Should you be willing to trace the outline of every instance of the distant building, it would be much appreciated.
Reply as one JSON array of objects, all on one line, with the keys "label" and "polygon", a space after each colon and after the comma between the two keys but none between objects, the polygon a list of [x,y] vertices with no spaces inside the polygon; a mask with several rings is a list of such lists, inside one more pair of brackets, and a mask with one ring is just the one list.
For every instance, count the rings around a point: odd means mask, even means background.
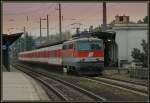
[{"label": "distant building", "polygon": [[121,16],[117,16],[119,15],[115,16],[115,24],[122,24],[129,23],[129,16],[124,16],[126,15]]},{"label": "distant building", "polygon": [[125,63],[131,63],[131,62],[133,59],[131,55],[131,50],[132,52],[133,48],[140,48],[138,49],[142,50],[142,45],[141,47],[142,39],[143,39],[147,41],[147,35],[148,31],[147,24],[139,23],[134,23],[136,24],[130,23],[130,21],[129,16],[125,16],[126,15],[122,16],[115,16],[115,23],[109,27],[108,31],[115,31],[116,33],[116,39],[115,37],[116,45],[115,50],[112,50],[111,55],[112,53],[112,58],[113,56],[113,52],[115,52],[117,56],[116,60],[117,58],[118,60],[118,64],[121,65]]}]

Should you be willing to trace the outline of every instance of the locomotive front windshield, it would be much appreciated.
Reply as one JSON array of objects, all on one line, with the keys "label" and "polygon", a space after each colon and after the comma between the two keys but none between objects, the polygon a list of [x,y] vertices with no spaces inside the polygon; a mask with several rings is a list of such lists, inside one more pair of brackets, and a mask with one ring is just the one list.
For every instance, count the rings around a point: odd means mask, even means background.
[{"label": "locomotive front windshield", "polygon": [[77,50],[80,51],[89,51],[98,50],[102,50],[103,46],[101,41],[79,41],[77,44]]}]

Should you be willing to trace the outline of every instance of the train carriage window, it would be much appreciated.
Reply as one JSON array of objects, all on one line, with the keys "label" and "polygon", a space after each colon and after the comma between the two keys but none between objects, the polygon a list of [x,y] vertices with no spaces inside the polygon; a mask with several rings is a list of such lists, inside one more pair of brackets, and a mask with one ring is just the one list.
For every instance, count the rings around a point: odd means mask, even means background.
[{"label": "train carriage window", "polygon": [[36,53],[36,57],[38,57],[38,50]]},{"label": "train carriage window", "polygon": [[41,52],[41,57],[43,57],[43,53],[44,54],[42,50]]},{"label": "train carriage window", "polygon": [[41,50],[40,53],[40,57],[43,57],[43,54]]},{"label": "train carriage window", "polygon": [[42,57],[45,57],[45,51],[43,49],[42,53]]},{"label": "train carriage window", "polygon": [[38,59],[40,56],[40,54],[38,50],[37,54],[38,52]]},{"label": "train carriage window", "polygon": [[47,57],[47,51],[45,49],[45,57]]},{"label": "train carriage window", "polygon": [[41,57],[41,51],[39,51],[39,57]]},{"label": "train carriage window", "polygon": [[45,49],[44,53],[44,57],[48,56],[47,55],[47,51]]},{"label": "train carriage window", "polygon": [[41,57],[43,57],[43,51],[41,49]]},{"label": "train carriage window", "polygon": [[47,56],[50,57],[50,51],[48,50],[47,52]]}]

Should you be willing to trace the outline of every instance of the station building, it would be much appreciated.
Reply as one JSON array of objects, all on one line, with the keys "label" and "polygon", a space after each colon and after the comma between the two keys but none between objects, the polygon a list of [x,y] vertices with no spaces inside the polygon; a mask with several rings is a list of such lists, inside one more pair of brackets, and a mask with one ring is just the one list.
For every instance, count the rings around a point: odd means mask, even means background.
[{"label": "station building", "polygon": [[130,22],[130,17],[128,16],[122,15],[124,16],[118,16],[118,14],[115,18],[114,23],[113,25],[108,25],[108,27],[107,31],[112,31],[116,32],[115,41],[114,47],[113,45],[110,52],[111,59],[114,61],[116,61],[118,62],[118,66],[123,66],[124,64],[128,64],[132,62],[133,59],[131,55],[131,51],[133,51],[133,48],[137,48],[141,50],[142,52],[142,48],[141,44],[143,39],[147,42],[148,36],[148,24],[142,23],[134,23]]}]

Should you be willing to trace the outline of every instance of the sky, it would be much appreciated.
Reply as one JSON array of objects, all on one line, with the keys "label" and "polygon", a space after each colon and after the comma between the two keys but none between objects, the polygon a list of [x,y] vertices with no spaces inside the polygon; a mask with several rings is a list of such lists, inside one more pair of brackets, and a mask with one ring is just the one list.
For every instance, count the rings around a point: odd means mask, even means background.
[{"label": "sky", "polygon": [[[58,7],[58,3],[53,2],[53,3],[48,2],[47,4],[46,2],[40,3],[10,3],[7,2],[3,3],[3,33],[8,34],[19,32],[23,31],[23,27],[26,27],[26,30],[31,34],[29,35],[39,36],[40,34],[40,25],[39,20],[40,22],[40,17],[45,19],[47,14],[49,17],[49,28],[50,34],[48,35],[52,35],[58,33],[59,33],[59,22]],[[102,15],[103,17],[102,10],[102,3],[100,2],[89,2],[91,3],[85,2],[80,2],[68,3],[64,2],[66,3],[61,3],[63,20],[62,18],[62,32],[70,30],[73,34],[75,31],[75,27],[80,26],[78,25],[70,25],[73,23],[81,23],[80,30],[88,29],[92,24],[95,28],[96,27],[102,24]],[[105,4],[107,5],[107,24],[108,24],[113,20],[114,20],[116,15],[124,15],[130,16],[130,21],[132,21],[136,22],[140,19],[143,19],[147,14],[147,2],[133,3],[135,2],[130,3],[124,2],[113,2]],[[42,20],[42,28],[46,28],[46,20]],[[46,29],[42,29],[42,36],[46,36]],[[28,15],[28,19],[27,21],[27,17]]]}]

